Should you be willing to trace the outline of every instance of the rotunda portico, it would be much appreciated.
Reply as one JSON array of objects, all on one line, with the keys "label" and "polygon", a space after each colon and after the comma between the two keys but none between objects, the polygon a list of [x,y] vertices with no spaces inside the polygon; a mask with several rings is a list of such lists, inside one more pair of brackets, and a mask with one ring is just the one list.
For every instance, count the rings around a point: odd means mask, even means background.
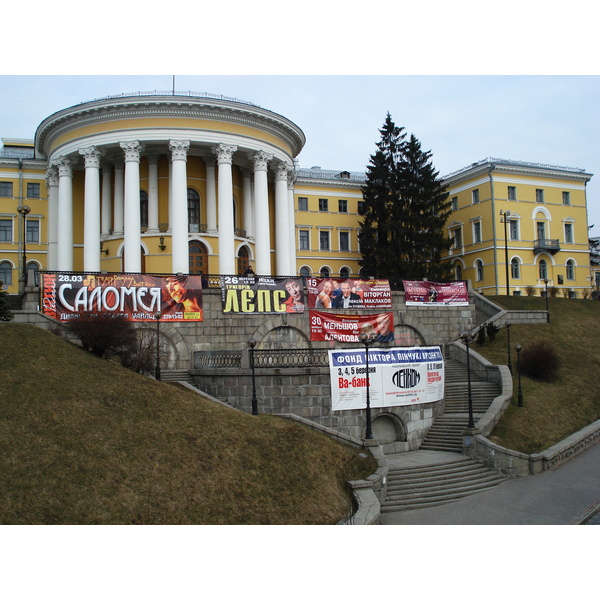
[{"label": "rotunda portico", "polygon": [[295,238],[293,200],[294,160],[305,143],[305,135],[294,123],[276,113],[237,100],[177,94],[134,95],[92,101],[59,111],[41,122],[35,137],[36,156],[48,160],[47,182],[49,190],[49,269],[65,271],[190,272],[190,250],[206,254],[202,269],[192,260],[194,272],[237,274],[240,258],[251,261],[257,274],[291,275],[295,273],[295,251],[289,243]]}]

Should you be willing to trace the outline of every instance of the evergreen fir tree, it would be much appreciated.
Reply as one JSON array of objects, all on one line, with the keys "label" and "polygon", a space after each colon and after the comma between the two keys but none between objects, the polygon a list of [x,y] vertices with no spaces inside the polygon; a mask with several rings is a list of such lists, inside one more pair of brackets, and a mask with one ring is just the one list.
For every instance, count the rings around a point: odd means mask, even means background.
[{"label": "evergreen fir tree", "polygon": [[13,318],[13,313],[11,312],[7,292],[3,288],[3,283],[0,279],[0,321],[11,321]]},{"label": "evergreen fir tree", "polygon": [[389,240],[390,232],[396,229],[389,221],[393,206],[400,203],[399,172],[398,163],[406,135],[403,128],[396,127],[388,113],[383,128],[379,130],[381,135],[381,141],[377,145],[377,152],[370,157],[371,163],[367,168],[366,184],[362,189],[364,201],[361,221],[360,242],[362,258],[360,262],[364,275],[379,277],[387,274],[391,257]]},{"label": "evergreen fir tree", "polygon": [[366,275],[394,279],[440,279],[448,276],[448,267],[441,262],[441,253],[449,247],[450,241],[444,237],[444,226],[450,211],[449,195],[431,163],[431,151],[424,152],[418,139],[413,134],[407,143],[404,128],[397,128],[388,112],[384,126],[380,131],[381,139],[367,169],[366,184],[363,188],[364,205],[360,236],[362,258],[360,263]]}]

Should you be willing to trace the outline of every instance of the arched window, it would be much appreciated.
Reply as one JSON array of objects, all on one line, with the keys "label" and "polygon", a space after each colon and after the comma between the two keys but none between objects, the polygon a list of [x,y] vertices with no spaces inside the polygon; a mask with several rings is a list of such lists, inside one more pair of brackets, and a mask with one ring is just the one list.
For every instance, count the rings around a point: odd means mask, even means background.
[{"label": "arched window", "polygon": [[344,266],[341,270],[340,268],[340,277],[343,278],[349,278],[350,274],[350,272],[349,268],[345,267]]},{"label": "arched window", "polygon": [[148,228],[148,195],[146,191],[140,189],[140,218],[141,226],[144,230]]},{"label": "arched window", "polygon": [[484,278],[484,268],[483,263],[482,261],[478,259],[475,263],[476,273],[476,280],[481,282]]},{"label": "arched window", "polygon": [[575,264],[573,260],[569,259],[566,264],[566,274],[567,280],[575,280]]},{"label": "arched window", "polygon": [[187,188],[188,223],[190,231],[197,232],[199,231],[200,219],[200,197],[197,191],[192,188]]},{"label": "arched window", "polygon": [[324,266],[325,267],[321,267],[320,272],[321,277],[324,278],[330,277],[330,272],[329,268]]},{"label": "arched window", "polygon": [[514,257],[511,261],[511,277],[514,279],[520,279],[520,263],[518,259]]},{"label": "arched window", "polygon": [[542,279],[547,279],[547,274],[548,274],[546,261],[542,258],[539,262],[539,279],[544,280]]},{"label": "arched window", "polygon": [[191,241],[189,244],[189,273],[193,275],[207,274],[208,262],[208,253],[205,245],[198,241]]},{"label": "arched window", "polygon": [[245,246],[242,246],[239,251],[237,260],[238,264],[238,275],[243,275],[250,264],[248,250]]},{"label": "arched window", "polygon": [[310,269],[307,267],[305,266],[300,269],[300,275],[304,277],[310,277]]},{"label": "arched window", "polygon": [[[146,268],[145,259],[146,258],[145,251],[143,246],[140,246],[141,268],[141,273],[145,273],[146,272]],[[125,273],[125,251],[124,247],[123,247],[121,255],[121,272]]]},{"label": "arched window", "polygon": [[456,263],[455,266],[455,280],[458,281],[462,281],[463,277],[463,273],[462,266],[460,263]]},{"label": "arched window", "polygon": [[12,285],[13,281],[12,273],[13,267],[11,263],[7,261],[2,261],[4,262],[0,262],[0,281],[5,285]]},{"label": "arched window", "polygon": [[29,262],[27,265],[27,282],[30,282],[29,273],[30,272],[34,273],[34,281],[36,286],[39,285],[39,264],[36,262]]}]

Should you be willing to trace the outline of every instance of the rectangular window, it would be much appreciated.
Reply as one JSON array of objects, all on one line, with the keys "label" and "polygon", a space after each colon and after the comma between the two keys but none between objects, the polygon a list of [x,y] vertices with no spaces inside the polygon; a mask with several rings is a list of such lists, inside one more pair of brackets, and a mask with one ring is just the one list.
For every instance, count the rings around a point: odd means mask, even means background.
[{"label": "rectangular window", "polygon": [[28,243],[39,243],[40,239],[39,238],[39,220],[27,220],[26,227],[26,239]]},{"label": "rectangular window", "polygon": [[338,200],[338,212],[341,213],[347,213],[348,211],[348,204],[347,200]]},{"label": "rectangular window", "polygon": [[11,182],[0,182],[0,197],[12,197],[13,195],[13,183]]},{"label": "rectangular window", "polygon": [[479,203],[479,191],[478,189],[474,189],[473,191],[472,189],[472,203],[475,204]]},{"label": "rectangular window", "polygon": [[536,189],[536,202],[541,203],[545,202],[544,201],[544,190],[542,189]]},{"label": "rectangular window", "polygon": [[509,220],[510,234],[510,240],[514,241],[518,241],[519,239],[519,224],[518,220]]},{"label": "rectangular window", "polygon": [[516,187],[514,186],[508,186],[508,200],[516,200]]},{"label": "rectangular window", "polygon": [[327,230],[321,230],[319,233],[319,244],[320,250],[330,250],[330,232]]},{"label": "rectangular window", "polygon": [[460,228],[452,230],[453,236],[453,247],[456,249],[460,249],[462,246],[462,239],[461,230]]},{"label": "rectangular window", "polygon": [[453,197],[451,200],[451,207],[452,211],[454,211],[458,210],[458,197]]},{"label": "rectangular window", "polygon": [[473,243],[478,244],[476,243],[481,243],[481,222],[477,221],[473,223]]},{"label": "rectangular window", "polygon": [[573,243],[573,227],[572,223],[565,223],[564,225],[565,237],[565,243]]},{"label": "rectangular window", "polygon": [[27,183],[27,197],[30,198],[40,198],[40,184],[38,183]]},{"label": "rectangular window", "polygon": [[359,215],[362,215],[364,211],[365,207],[365,201],[358,201],[357,204],[357,210]]},{"label": "rectangular window", "polygon": [[12,235],[12,219],[0,219],[0,242],[13,242]]},{"label": "rectangular window", "polygon": [[350,251],[350,236],[349,232],[345,231],[341,231],[339,235],[340,235],[339,239],[340,245],[340,251],[344,251],[346,252]]},{"label": "rectangular window", "polygon": [[298,197],[298,210],[301,211],[308,211],[308,198],[306,197]]},{"label": "rectangular window", "polygon": [[562,194],[562,199],[563,205],[570,205],[570,192],[566,191],[563,191]]},{"label": "rectangular window", "polygon": [[310,250],[310,238],[309,233],[311,233],[307,230],[299,230],[299,249],[302,250]]},{"label": "rectangular window", "polygon": [[328,199],[319,198],[319,211],[322,212],[328,212]]}]

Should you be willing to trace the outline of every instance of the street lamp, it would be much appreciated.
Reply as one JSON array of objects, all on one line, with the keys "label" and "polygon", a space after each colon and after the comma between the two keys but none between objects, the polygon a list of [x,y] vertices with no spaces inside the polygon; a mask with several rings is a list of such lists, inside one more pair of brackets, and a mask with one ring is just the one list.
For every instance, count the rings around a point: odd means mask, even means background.
[{"label": "street lamp", "polygon": [[505,327],[506,327],[507,335],[507,349],[508,359],[507,363],[509,370],[512,373],[511,348],[510,341],[510,332],[511,322],[506,322]]},{"label": "street lamp", "polygon": [[23,241],[22,262],[22,271],[24,286],[28,285],[27,284],[27,270],[26,263],[27,265],[26,250],[26,222],[27,216],[31,210],[29,206],[25,205],[21,205],[17,207],[17,211],[23,218]]},{"label": "street lamp", "polygon": [[549,281],[546,277],[543,281],[545,285],[545,297],[546,303],[547,319],[547,323],[551,322],[550,321],[550,317],[548,299],[548,285]]},{"label": "street lamp", "polygon": [[471,335],[468,331],[463,331],[460,336],[460,338],[466,346],[467,360],[467,369],[468,391],[468,428],[472,429],[475,427],[473,414],[472,393],[471,386],[470,363],[470,357],[469,344],[473,339]]},{"label": "street lamp", "polygon": [[524,407],[523,401],[523,397],[521,383],[521,378],[520,357],[520,353],[523,347],[519,344],[515,344],[515,349],[517,353],[517,360],[518,382],[518,407]]},{"label": "street lamp", "polygon": [[255,339],[248,342],[250,349],[250,363],[252,375],[252,415],[258,415],[256,389],[255,374],[254,350],[256,343]]},{"label": "street lamp", "polygon": [[[504,211],[500,210],[501,220],[504,224],[505,244],[505,258],[506,280],[506,295],[508,296],[510,295],[509,288],[509,274],[508,251],[508,240],[507,225],[511,212],[509,211]],[[505,218],[502,220],[502,216]]]},{"label": "street lamp", "polygon": [[375,340],[375,335],[363,332],[359,336],[360,342],[364,344],[366,357],[366,432],[365,439],[373,439],[372,430],[370,396],[370,386],[369,363],[369,345],[373,344]]},{"label": "street lamp", "polygon": [[160,354],[160,347],[159,328],[160,320],[162,316],[161,310],[154,313],[154,317],[156,321],[156,327],[157,325],[156,334],[156,361],[155,376],[156,380],[161,381]]}]

